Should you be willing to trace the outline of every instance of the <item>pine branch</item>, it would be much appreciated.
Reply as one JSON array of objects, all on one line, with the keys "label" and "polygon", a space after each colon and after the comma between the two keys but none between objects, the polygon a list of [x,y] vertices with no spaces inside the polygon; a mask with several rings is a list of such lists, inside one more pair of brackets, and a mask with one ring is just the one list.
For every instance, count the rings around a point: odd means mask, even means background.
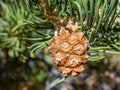
[{"label": "pine branch", "polygon": [[[0,35],[2,39],[0,39],[0,40],[3,44],[1,45],[0,46],[5,45],[9,45],[9,48],[16,46],[19,49],[15,49],[19,51],[20,48],[24,46],[24,45],[20,44],[19,46],[17,43],[25,43],[25,46],[27,46],[26,42],[31,42],[28,44],[33,44],[31,45],[27,45],[31,47],[32,54],[34,54],[34,52],[39,51],[44,47],[47,47],[46,42],[50,42],[51,38],[54,36],[54,32],[59,31],[61,27],[64,27],[69,20],[73,20],[73,21],[78,23],[79,30],[84,32],[86,37],[89,38],[89,47],[93,53],[98,51],[98,52],[103,50],[104,52],[104,47],[110,46],[108,47],[110,48],[106,50],[111,50],[111,52],[116,51],[114,52],[119,52],[120,45],[116,43],[120,43],[119,28],[120,28],[118,24],[115,24],[115,21],[119,14],[118,0],[25,0],[17,1],[19,0],[15,0],[11,2],[9,3],[11,4],[6,4],[2,2],[1,3],[3,9],[2,14],[2,20],[5,21],[5,24],[1,26],[1,30]],[[12,39],[16,41],[12,43]],[[5,37],[6,40],[1,40]],[[96,50],[93,50],[93,48],[97,48]],[[7,42],[4,44],[2,41]],[[98,49],[97,46],[98,47],[103,47]],[[16,38],[17,35],[17,40]]]}]

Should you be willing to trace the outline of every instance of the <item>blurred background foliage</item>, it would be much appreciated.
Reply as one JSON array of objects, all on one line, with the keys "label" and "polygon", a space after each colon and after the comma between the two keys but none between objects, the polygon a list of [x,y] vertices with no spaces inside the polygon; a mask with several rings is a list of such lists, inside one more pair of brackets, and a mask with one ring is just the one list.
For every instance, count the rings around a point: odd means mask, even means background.
[{"label": "blurred background foliage", "polygon": [[[120,90],[120,64],[119,62],[120,58],[119,53],[120,55],[120,0],[0,0],[0,90],[59,90],[116,90]],[[89,39],[89,50],[91,55],[90,57],[91,63],[90,61],[86,67],[86,71],[82,73],[76,78],[68,77],[63,83],[56,85],[63,76],[60,73],[52,63],[51,60],[51,56],[47,48],[49,45],[53,37],[55,32],[70,19],[78,21],[79,30],[84,32],[86,37]],[[119,54],[114,56],[111,54]]]}]

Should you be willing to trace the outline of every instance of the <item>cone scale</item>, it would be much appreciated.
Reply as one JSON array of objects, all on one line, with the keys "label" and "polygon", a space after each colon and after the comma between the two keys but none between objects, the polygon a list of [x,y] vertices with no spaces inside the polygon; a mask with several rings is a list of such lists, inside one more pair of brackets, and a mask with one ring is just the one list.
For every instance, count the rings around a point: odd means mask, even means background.
[{"label": "cone scale", "polygon": [[85,65],[88,60],[89,56],[88,49],[88,41],[86,37],[85,39],[83,32],[78,32],[78,30],[77,25],[76,25],[71,21],[69,21],[66,26],[62,27],[61,28],[57,36],[54,37],[52,41],[50,46],[48,48],[52,54],[53,58],[53,60],[54,64],[58,67],[59,71],[66,75],[67,76],[72,76],[74,77],[79,75],[79,73],[83,71]]}]

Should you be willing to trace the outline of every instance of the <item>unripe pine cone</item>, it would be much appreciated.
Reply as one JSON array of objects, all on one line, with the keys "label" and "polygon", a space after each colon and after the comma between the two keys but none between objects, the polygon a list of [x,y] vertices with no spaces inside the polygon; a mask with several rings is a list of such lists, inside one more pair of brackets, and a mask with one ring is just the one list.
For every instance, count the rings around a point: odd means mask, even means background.
[{"label": "unripe pine cone", "polygon": [[58,68],[61,72],[67,76],[74,76],[74,77],[79,75],[79,73],[83,71],[85,65],[88,60],[89,56],[88,49],[88,42],[87,38],[83,37],[83,32],[78,32],[78,28],[77,25],[76,25],[71,21],[69,21],[65,27],[61,27],[61,28],[57,36],[54,37],[51,44],[48,48],[52,54],[53,56],[53,60],[54,64],[56,64]]}]

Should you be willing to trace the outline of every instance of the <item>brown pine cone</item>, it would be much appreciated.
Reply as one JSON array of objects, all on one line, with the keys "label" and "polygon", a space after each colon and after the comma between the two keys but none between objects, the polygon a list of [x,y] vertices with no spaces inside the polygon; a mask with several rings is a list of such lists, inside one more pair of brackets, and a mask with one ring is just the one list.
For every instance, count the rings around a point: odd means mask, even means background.
[{"label": "brown pine cone", "polygon": [[70,20],[66,26],[61,28],[57,36],[54,37],[52,42],[50,46],[49,45],[49,49],[53,56],[53,61],[57,66],[60,71],[67,76],[69,75],[73,76],[77,76],[78,74],[84,70],[84,66],[88,60],[89,56],[88,49],[88,40],[82,36],[84,35],[83,32],[78,32],[78,30],[77,26],[72,22]]}]

